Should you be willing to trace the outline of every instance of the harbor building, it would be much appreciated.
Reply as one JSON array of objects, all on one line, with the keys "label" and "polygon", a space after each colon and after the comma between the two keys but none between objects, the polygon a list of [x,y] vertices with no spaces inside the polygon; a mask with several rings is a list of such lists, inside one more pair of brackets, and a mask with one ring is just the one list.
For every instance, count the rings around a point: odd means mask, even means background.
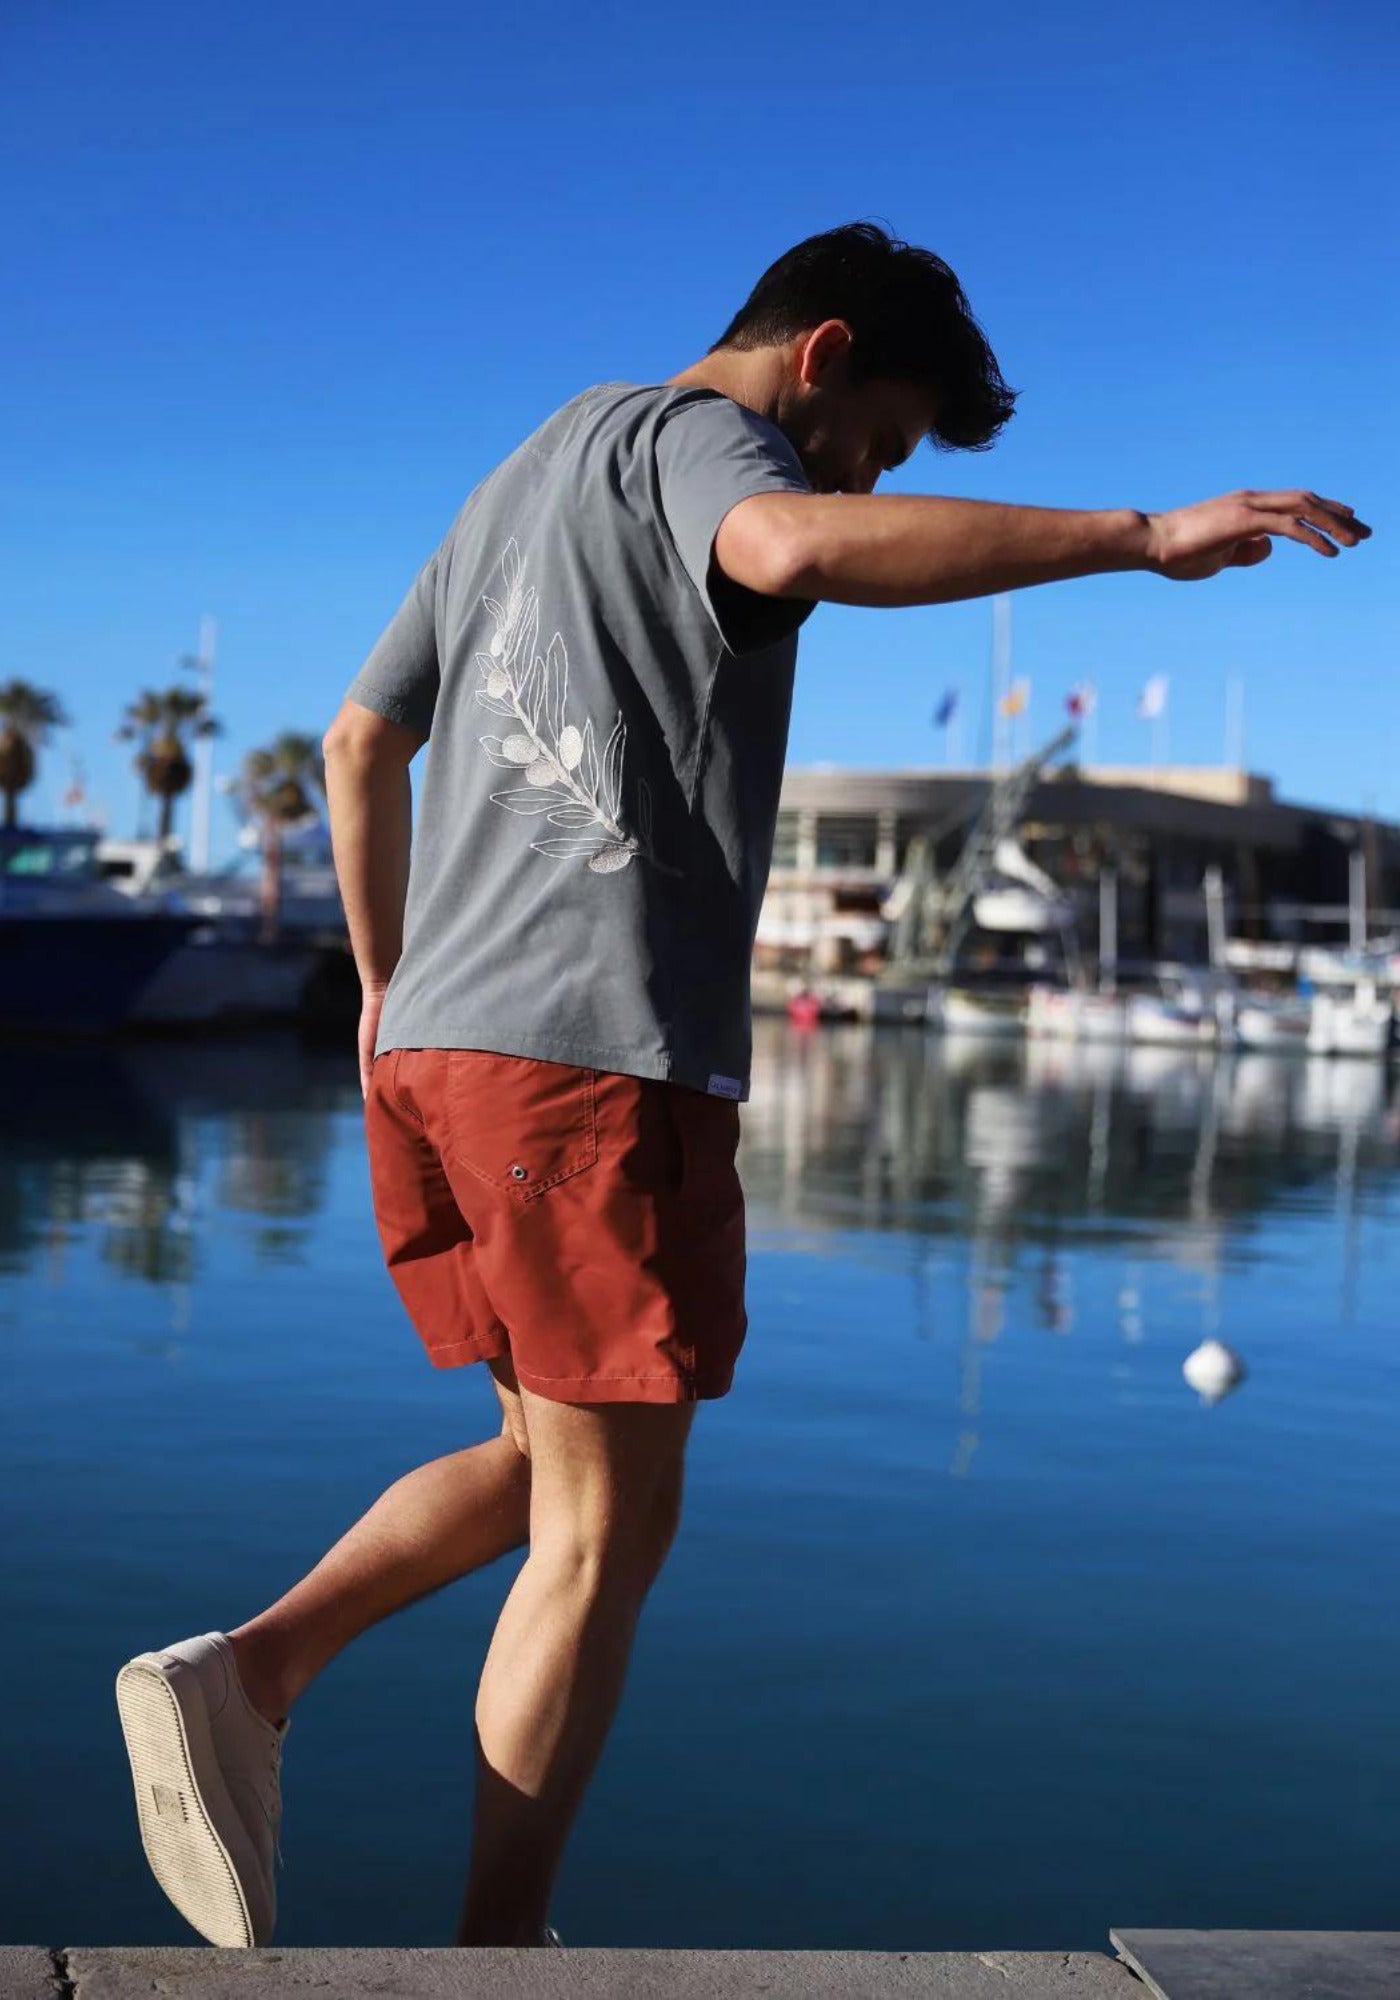
[{"label": "harbor building", "polygon": [[[1205,876],[1214,867],[1223,882],[1225,925],[1230,939],[1266,946],[1345,946],[1400,927],[1400,827],[1362,814],[1283,800],[1268,776],[1222,766],[1076,766],[1043,769],[1028,792],[1016,838],[1025,855],[1072,904],[1080,949],[1091,959],[1098,951],[1099,879],[1111,869],[1116,885],[1118,953],[1124,958],[1202,962],[1208,954]],[[755,970],[793,973],[811,964],[832,973],[877,970],[889,926],[880,915],[919,835],[929,844],[938,876],[952,869],[996,779],[990,770],[927,769],[878,771],[811,766],[788,768],[782,786],[772,866],[756,944]],[[976,933],[967,943],[971,962],[996,957],[1000,940]]]}]

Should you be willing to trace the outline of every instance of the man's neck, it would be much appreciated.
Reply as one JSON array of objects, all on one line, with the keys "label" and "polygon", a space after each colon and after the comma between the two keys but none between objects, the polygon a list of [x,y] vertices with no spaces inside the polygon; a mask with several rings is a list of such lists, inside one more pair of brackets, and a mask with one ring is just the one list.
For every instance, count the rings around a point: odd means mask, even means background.
[{"label": "man's neck", "polygon": [[767,347],[750,350],[722,349],[710,354],[668,379],[676,386],[696,386],[714,389],[771,421],[777,421],[781,405],[785,374],[785,358],[782,348]]}]

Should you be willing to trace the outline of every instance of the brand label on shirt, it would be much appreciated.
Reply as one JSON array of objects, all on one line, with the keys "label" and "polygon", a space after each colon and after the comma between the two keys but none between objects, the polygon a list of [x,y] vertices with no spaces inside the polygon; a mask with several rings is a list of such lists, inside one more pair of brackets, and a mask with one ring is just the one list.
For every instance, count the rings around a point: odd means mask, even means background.
[{"label": "brand label on shirt", "polygon": [[709,1078],[707,1089],[708,1093],[735,1099],[740,1097],[742,1083],[741,1079],[714,1073]]}]

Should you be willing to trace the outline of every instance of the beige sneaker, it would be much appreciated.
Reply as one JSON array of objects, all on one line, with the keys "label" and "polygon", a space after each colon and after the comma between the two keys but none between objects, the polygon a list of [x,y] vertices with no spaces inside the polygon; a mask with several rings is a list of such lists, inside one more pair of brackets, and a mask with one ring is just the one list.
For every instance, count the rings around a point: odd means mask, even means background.
[{"label": "beige sneaker", "polygon": [[289,1719],[274,1727],[253,1708],[242,1687],[227,1636],[216,1631],[132,1658],[116,1676],[116,1698],[132,1771],[142,1844],[158,1883],[183,1916],[213,1945],[248,1947],[270,1943],[276,1920],[275,1864],[280,1861],[280,1758]]}]

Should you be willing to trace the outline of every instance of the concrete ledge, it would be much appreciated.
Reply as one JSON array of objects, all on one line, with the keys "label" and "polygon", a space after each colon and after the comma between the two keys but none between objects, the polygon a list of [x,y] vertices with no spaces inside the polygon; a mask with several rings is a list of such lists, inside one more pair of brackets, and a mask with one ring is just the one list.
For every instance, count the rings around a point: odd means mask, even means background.
[{"label": "concrete ledge", "polygon": [[152,2000],[287,2000],[314,1990],[335,2000],[570,2000],[787,2000],[1038,2000],[1143,2000],[1144,1988],[1119,1960],[1097,1953],[928,1953],[554,1949],[336,1949],[75,1948],[11,1948],[0,1960],[0,2000]]},{"label": "concrete ledge", "polygon": [[1233,2000],[1394,2000],[1400,1993],[1400,1932],[1311,1932],[1307,1931],[1114,1929],[1109,1938],[1126,1961],[1139,1972],[1154,2000],[1214,2000],[1226,1994]]},{"label": "concrete ledge", "polygon": [[48,1949],[26,1946],[0,1946],[0,2000],[55,2000],[55,1995],[62,1990],[55,1982],[54,1957]]}]

